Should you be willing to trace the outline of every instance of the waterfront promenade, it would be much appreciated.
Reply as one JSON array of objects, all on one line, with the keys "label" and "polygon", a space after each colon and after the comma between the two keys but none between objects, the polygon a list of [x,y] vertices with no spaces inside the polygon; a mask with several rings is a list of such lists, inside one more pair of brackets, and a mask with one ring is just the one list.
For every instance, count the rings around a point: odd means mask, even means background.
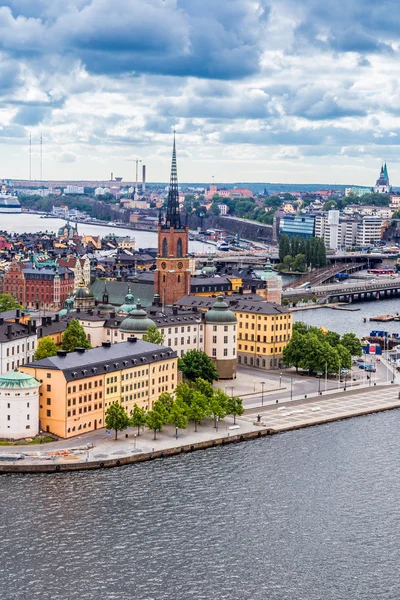
[{"label": "waterfront promenade", "polygon": [[[46,445],[37,450],[24,446],[8,446],[1,449],[0,473],[13,472],[56,472],[115,467],[169,456],[285,432],[292,430],[393,409],[400,408],[399,389],[397,385],[382,386],[329,394],[318,398],[298,399],[276,405],[250,407],[241,418],[237,418],[235,426],[231,417],[227,417],[219,422],[217,431],[212,421],[208,419],[195,431],[192,422],[187,429],[179,432],[179,437],[175,438],[175,429],[166,425],[154,441],[152,431],[145,430],[140,436],[135,436],[137,430],[132,428],[119,434],[119,440],[114,440],[113,431],[109,435],[103,430],[87,434],[71,440],[64,440]],[[16,461],[16,455],[25,454],[25,458]]]}]

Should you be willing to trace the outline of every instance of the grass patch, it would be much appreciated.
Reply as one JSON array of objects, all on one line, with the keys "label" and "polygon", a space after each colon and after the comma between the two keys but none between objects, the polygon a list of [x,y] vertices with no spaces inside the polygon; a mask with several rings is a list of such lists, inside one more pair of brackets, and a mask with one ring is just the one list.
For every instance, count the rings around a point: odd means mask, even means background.
[{"label": "grass patch", "polygon": [[4,446],[25,445],[32,445],[57,441],[56,439],[51,436],[43,436],[45,437],[40,437],[31,439],[28,441],[23,439],[14,441],[0,440],[0,446]]}]

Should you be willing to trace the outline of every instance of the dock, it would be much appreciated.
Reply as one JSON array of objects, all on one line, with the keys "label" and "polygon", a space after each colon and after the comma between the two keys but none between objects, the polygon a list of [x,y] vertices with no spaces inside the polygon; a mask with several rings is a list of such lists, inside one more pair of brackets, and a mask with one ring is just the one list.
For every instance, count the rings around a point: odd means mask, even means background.
[{"label": "dock", "polygon": [[397,312],[396,314],[387,314],[379,315],[375,317],[370,317],[369,321],[378,322],[384,322],[399,321],[400,317]]}]

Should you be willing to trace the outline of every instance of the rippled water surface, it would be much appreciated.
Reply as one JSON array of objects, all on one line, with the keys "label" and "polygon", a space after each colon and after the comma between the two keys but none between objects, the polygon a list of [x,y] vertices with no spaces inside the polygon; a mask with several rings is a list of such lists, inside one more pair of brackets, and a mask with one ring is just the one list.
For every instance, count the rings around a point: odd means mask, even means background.
[{"label": "rippled water surface", "polygon": [[303,430],[269,438],[114,470],[87,473],[34,476],[0,475],[0,599],[49,599],[84,600],[91,599],[184,600],[188,599],[311,600],[396,600],[400,598],[400,509],[399,410]]}]

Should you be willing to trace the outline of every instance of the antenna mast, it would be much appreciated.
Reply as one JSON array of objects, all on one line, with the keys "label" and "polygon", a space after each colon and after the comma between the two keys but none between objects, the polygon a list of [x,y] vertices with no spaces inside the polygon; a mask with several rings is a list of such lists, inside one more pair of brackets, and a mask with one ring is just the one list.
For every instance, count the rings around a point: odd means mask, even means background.
[{"label": "antenna mast", "polygon": [[32,142],[31,133],[30,131],[29,140],[29,179],[31,182],[32,176]]},{"label": "antenna mast", "polygon": [[42,133],[40,136],[40,179],[42,182],[43,176],[43,169],[42,171],[43,163],[43,144]]}]

